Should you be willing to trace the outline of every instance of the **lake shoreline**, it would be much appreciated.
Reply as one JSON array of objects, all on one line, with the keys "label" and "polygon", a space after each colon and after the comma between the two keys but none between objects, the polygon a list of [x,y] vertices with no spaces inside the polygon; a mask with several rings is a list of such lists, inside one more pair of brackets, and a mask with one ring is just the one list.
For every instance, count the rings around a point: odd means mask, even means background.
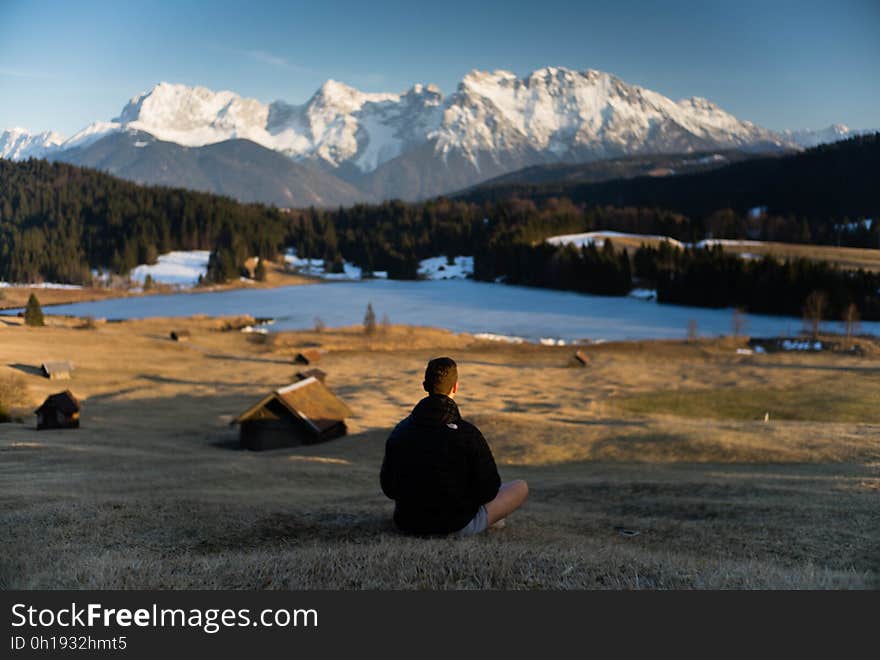
[{"label": "lake shoreline", "polygon": [[[52,307],[50,313],[99,319],[141,319],[153,317],[217,317],[234,315],[276,320],[273,331],[309,329],[321,324],[329,328],[362,324],[367,306],[372,305],[377,322],[443,328],[453,332],[502,337],[514,341],[554,344],[590,344],[599,341],[706,338],[734,334],[734,324],[739,323],[737,334],[764,337],[791,337],[799,335],[804,324],[800,318],[748,314],[739,319],[733,310],[681,306],[627,297],[604,296],[465,280],[365,280],[359,281],[334,281],[335,286],[317,287],[297,286],[233,288],[210,292],[195,290],[186,298],[174,295],[120,298]],[[858,334],[880,336],[880,322],[864,322]],[[822,332],[843,334],[842,323],[829,321],[823,324]]]},{"label": "lake shoreline", "polygon": [[54,288],[41,285],[25,285],[13,284],[0,289],[0,312],[23,308],[32,293],[36,295],[43,309],[64,305],[130,298],[140,298],[159,295],[187,295],[251,289],[270,289],[282,287],[324,283],[328,281],[319,277],[291,272],[276,264],[270,264],[265,281],[248,280],[242,279],[221,284],[201,285],[185,287],[163,284],[156,284],[149,290],[145,291],[139,287],[115,289],[107,287],[84,286],[80,288]]}]

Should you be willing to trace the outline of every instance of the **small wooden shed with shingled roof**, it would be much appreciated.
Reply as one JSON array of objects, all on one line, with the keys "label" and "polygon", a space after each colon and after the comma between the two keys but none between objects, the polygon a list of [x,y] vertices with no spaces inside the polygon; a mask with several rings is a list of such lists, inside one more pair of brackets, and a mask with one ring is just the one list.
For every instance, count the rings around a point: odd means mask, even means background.
[{"label": "small wooden shed with shingled roof", "polygon": [[57,428],[64,429],[79,428],[80,405],[77,399],[70,390],[50,395],[39,408],[34,411],[37,418],[37,430]]},{"label": "small wooden shed with shingled roof", "polygon": [[349,407],[315,377],[310,377],[271,392],[230,422],[240,425],[240,443],[242,448],[256,451],[314,443],[342,436],[348,431],[344,420],[353,414]]},{"label": "small wooden shed with shingled roof", "polygon": [[46,361],[41,364],[41,372],[46,378],[53,379],[70,379],[73,366],[70,361]]}]

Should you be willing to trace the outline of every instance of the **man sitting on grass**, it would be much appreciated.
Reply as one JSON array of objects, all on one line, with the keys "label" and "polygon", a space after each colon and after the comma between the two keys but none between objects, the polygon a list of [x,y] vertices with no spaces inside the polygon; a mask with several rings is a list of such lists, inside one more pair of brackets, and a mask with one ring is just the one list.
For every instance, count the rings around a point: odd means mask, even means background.
[{"label": "man sitting on grass", "polygon": [[444,535],[454,533],[463,536],[478,534],[507,516],[523,504],[528,494],[527,482],[519,480],[502,484],[491,451],[479,429],[462,419],[453,398],[458,390],[457,364],[449,357],[432,359],[427,365],[423,386],[428,395],[417,404],[411,413],[395,427],[387,441],[380,477],[382,492],[395,501],[394,522],[401,531],[418,535]]}]

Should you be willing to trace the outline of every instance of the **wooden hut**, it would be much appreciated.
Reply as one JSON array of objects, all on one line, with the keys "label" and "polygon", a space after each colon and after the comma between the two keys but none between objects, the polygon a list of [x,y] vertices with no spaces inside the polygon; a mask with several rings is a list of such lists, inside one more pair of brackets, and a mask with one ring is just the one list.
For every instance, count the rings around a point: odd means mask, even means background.
[{"label": "wooden hut", "polygon": [[80,410],[80,404],[70,390],[50,395],[39,408],[34,411],[37,418],[37,430],[48,429],[66,429],[79,428]]},{"label": "wooden hut", "polygon": [[175,341],[179,342],[188,341],[191,335],[190,330],[174,330],[170,332],[170,338]]},{"label": "wooden hut", "polygon": [[575,353],[573,357],[574,364],[577,366],[584,367],[588,366],[590,362],[590,359],[582,350],[578,349]]},{"label": "wooden hut", "polygon": [[322,355],[321,350],[314,348],[304,349],[294,357],[294,363],[308,365],[317,362],[321,359]]},{"label": "wooden hut", "polygon": [[302,372],[298,372],[295,376],[297,380],[304,380],[310,377],[314,377],[321,382],[326,384],[326,378],[327,374],[322,370],[318,368],[313,368]]},{"label": "wooden hut", "polygon": [[70,379],[73,366],[70,361],[49,361],[41,363],[41,373],[47,378],[55,380],[62,380]]},{"label": "wooden hut", "polygon": [[231,423],[240,425],[240,441],[242,448],[259,451],[269,449],[315,443],[344,435],[347,431],[344,419],[352,414],[351,410],[320,381],[313,376],[271,392],[236,418]]}]

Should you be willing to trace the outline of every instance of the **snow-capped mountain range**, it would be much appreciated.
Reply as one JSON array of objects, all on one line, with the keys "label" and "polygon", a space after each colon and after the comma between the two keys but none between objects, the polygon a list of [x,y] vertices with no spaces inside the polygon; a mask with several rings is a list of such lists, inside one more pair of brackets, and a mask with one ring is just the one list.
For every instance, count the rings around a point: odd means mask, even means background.
[{"label": "snow-capped mountain range", "polygon": [[787,129],[780,132],[787,139],[795,143],[804,148],[809,148],[824,144],[836,142],[874,131],[854,130],[843,124],[834,124],[826,128],[815,130],[811,129],[793,130]]},{"label": "snow-capped mountain range", "polygon": [[[95,165],[96,158],[88,154],[95,144],[115,134],[130,134],[133,146],[145,146],[144,133],[160,141],[191,148],[245,139],[306,165],[311,165],[362,190],[366,199],[394,197],[417,198],[454,190],[528,165],[557,162],[575,163],[635,154],[688,152],[709,149],[767,150],[798,147],[800,133],[779,134],[738,119],[702,97],[675,101],[645,88],[628,84],[606,72],[547,67],[520,78],[508,71],[473,71],[465,76],[454,93],[444,96],[436,86],[418,84],[403,93],[366,93],[329,79],[307,102],[299,106],[277,101],[267,104],[232,93],[163,82],[129,100],[117,118],[91,124],[68,139],[54,133],[29,134],[17,128],[0,133],[0,158],[48,157]],[[103,152],[98,165],[111,162]]]},{"label": "snow-capped mountain range", "polygon": [[3,131],[0,135],[0,157],[12,160],[19,160],[32,157],[41,158],[51,151],[58,150],[65,141],[64,136],[51,131],[33,134],[22,128],[14,127]]}]

